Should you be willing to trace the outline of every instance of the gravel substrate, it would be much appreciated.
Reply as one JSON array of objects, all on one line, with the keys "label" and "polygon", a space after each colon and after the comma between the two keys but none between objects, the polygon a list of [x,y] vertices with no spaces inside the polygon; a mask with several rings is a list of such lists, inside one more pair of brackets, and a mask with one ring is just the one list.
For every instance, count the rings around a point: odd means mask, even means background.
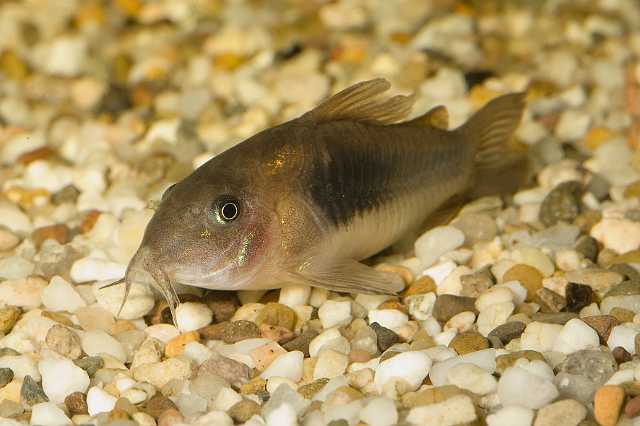
[{"label": "gravel substrate", "polygon": [[[634,0],[538,1],[295,1],[67,0],[0,3],[0,425],[234,425],[389,425],[590,426],[640,425],[640,162],[640,3]],[[415,116],[440,103],[447,106],[453,128],[497,94],[528,90],[528,108],[516,137],[528,147],[536,167],[530,184],[508,199],[490,197],[473,201],[448,225],[428,230],[409,249],[397,248],[374,260],[378,267],[399,274],[408,285],[400,297],[351,295],[299,287],[263,292],[209,292],[181,286],[175,327],[166,302],[147,287],[136,283],[119,318],[123,287],[99,288],[121,277],[163,190],[212,156],[260,130],[305,112],[328,95],[354,82],[380,76],[391,80],[395,92],[416,92]]]}]

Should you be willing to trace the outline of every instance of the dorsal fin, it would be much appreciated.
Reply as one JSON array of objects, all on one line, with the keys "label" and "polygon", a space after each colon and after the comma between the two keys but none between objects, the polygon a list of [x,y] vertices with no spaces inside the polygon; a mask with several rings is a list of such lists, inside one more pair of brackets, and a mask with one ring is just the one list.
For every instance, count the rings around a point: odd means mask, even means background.
[{"label": "dorsal fin", "polygon": [[353,85],[341,91],[328,99],[301,117],[312,120],[319,123],[332,121],[349,120],[366,122],[384,125],[396,123],[408,115],[413,105],[414,96],[397,95],[385,98],[379,96],[390,88],[390,84],[386,79],[379,78],[374,80],[364,81]]},{"label": "dorsal fin", "polygon": [[449,116],[448,111],[445,106],[440,105],[431,109],[426,113],[406,122],[405,124],[417,126],[429,126],[445,130],[448,130],[449,124]]}]

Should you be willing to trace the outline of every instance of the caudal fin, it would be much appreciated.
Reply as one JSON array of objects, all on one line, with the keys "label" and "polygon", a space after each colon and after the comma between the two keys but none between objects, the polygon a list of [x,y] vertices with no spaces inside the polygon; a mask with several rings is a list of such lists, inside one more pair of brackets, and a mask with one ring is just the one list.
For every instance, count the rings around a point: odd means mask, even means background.
[{"label": "caudal fin", "polygon": [[528,157],[525,149],[516,145],[513,140],[513,135],[520,122],[525,105],[525,93],[514,93],[495,98],[476,113],[462,126],[458,130],[468,142],[472,144],[475,150],[473,179],[469,193],[473,197],[502,194],[515,191],[526,180],[528,173]]}]

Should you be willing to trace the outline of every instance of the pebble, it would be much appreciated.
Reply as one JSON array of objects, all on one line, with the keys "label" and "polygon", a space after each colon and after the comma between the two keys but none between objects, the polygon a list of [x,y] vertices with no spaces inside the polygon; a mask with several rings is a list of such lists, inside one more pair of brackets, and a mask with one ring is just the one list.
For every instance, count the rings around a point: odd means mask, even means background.
[{"label": "pebble", "polygon": [[442,226],[431,229],[419,237],[415,242],[415,252],[420,261],[425,268],[433,265],[440,257],[446,253],[456,249],[461,246],[464,242],[465,237],[462,231],[452,226]]},{"label": "pebble", "polygon": [[13,279],[6,280],[0,283],[0,302],[17,307],[32,309],[39,307],[42,302],[41,297],[41,293],[48,283],[45,280],[39,277],[34,276],[21,279]]},{"label": "pebble", "polygon": [[48,347],[59,354],[72,360],[78,359],[82,354],[81,342],[79,336],[68,328],[61,325],[53,325],[47,333],[45,341]]},{"label": "pebble", "polygon": [[520,339],[520,347],[525,350],[532,350],[540,352],[544,352],[552,350],[556,339],[562,330],[562,326],[558,324],[549,324],[535,321],[528,324]]},{"label": "pebble", "polygon": [[532,410],[524,407],[514,406],[508,406],[500,409],[494,413],[487,416],[486,421],[488,426],[531,426],[535,412]]},{"label": "pebble", "polygon": [[178,357],[167,359],[161,362],[144,364],[132,369],[133,378],[138,381],[150,383],[157,388],[161,388],[173,379],[182,380],[190,378],[192,373],[190,363]]},{"label": "pebble", "polygon": [[604,218],[591,229],[590,235],[602,244],[607,248],[619,254],[623,254],[640,248],[640,223],[624,219]]},{"label": "pebble", "polygon": [[594,416],[596,421],[602,426],[614,426],[617,424],[625,397],[625,393],[623,388],[619,386],[614,386],[608,385],[602,387],[595,393],[594,400]]},{"label": "pebble", "polygon": [[207,305],[211,310],[213,315],[213,323],[219,323],[225,321],[229,321],[233,316],[238,307],[239,303],[236,293],[235,292],[215,291],[205,294],[205,301]]},{"label": "pebble", "polygon": [[565,289],[566,307],[569,312],[579,312],[583,308],[589,305],[593,302],[593,291],[590,286],[569,282]]},{"label": "pebble", "polygon": [[13,327],[21,316],[21,310],[14,306],[7,306],[9,307],[0,308],[0,334],[4,335],[9,334]]},{"label": "pebble", "polygon": [[352,321],[351,306],[351,301],[340,301],[328,300],[322,304],[318,310],[318,316],[322,324],[323,328],[328,329],[337,326],[347,325]]},{"label": "pebble", "polygon": [[616,285],[621,283],[623,281],[623,277],[619,273],[593,268],[567,272],[564,277],[570,282],[591,286],[593,291],[602,293],[606,292]]},{"label": "pebble", "polygon": [[[249,381],[250,373],[249,367],[242,363],[230,358],[214,353],[214,355],[212,356],[201,365],[198,370],[198,375],[206,374],[206,373],[215,375],[224,379],[233,386],[238,388],[243,384]],[[184,366],[184,376],[189,377],[190,373],[187,373],[188,365]]]},{"label": "pebble", "polygon": [[85,392],[89,386],[90,380],[86,371],[75,365],[71,360],[67,359],[45,358],[38,363],[38,368],[42,378],[42,386],[45,393],[51,402],[58,404],[64,403],[66,397],[75,392]]},{"label": "pebble", "polygon": [[250,321],[242,320],[230,322],[224,322],[207,326],[198,330],[201,336],[205,339],[218,340],[222,340],[226,343],[231,344],[244,340],[260,337],[260,330],[256,324]]},{"label": "pebble", "polygon": [[537,414],[534,426],[552,426],[556,425],[577,426],[587,417],[587,409],[578,401],[568,399],[553,403],[540,409]]},{"label": "pebble", "polygon": [[400,342],[400,337],[396,333],[389,329],[375,322],[371,324],[371,326],[375,333],[377,338],[377,344],[378,348],[381,352],[385,351],[395,344]]},{"label": "pebble", "polygon": [[505,323],[514,310],[515,306],[512,302],[504,302],[493,304],[480,311],[477,321],[477,325],[479,333],[486,337],[495,328]]},{"label": "pebble", "polygon": [[463,355],[468,353],[475,352],[480,350],[489,348],[489,342],[486,338],[479,334],[474,332],[468,332],[456,335],[449,343],[448,346],[456,351],[459,355]]},{"label": "pebble", "polygon": [[278,303],[291,307],[297,306],[306,305],[309,300],[311,293],[311,287],[302,285],[295,285],[282,288],[279,295]]},{"label": "pebble", "polygon": [[123,346],[120,342],[105,332],[96,330],[97,331],[88,331],[81,335],[81,343],[83,351],[90,356],[95,356],[105,354],[112,356],[122,362],[127,361],[127,355]]},{"label": "pebble", "polygon": [[[119,319],[132,320],[140,318],[149,313],[153,308],[155,304],[155,299],[152,290],[146,285],[135,282],[132,282],[126,302],[123,306],[124,290],[121,286],[115,286],[106,288],[102,288],[98,285],[94,286],[94,294],[100,306],[107,311],[113,316],[118,316]],[[122,306],[122,311],[119,310]]]},{"label": "pebble", "polygon": [[296,383],[302,378],[303,372],[303,360],[304,356],[302,352],[298,351],[292,351],[281,355],[273,361],[265,371],[259,376],[264,379],[268,379],[272,377],[282,377],[287,378]]},{"label": "pebble", "polygon": [[424,352],[414,351],[401,353],[391,358],[381,362],[376,369],[374,380],[375,388],[381,393],[390,390],[388,386],[394,386],[394,382],[398,381],[402,381],[402,385],[406,387],[406,391],[416,390],[422,383],[429,373],[432,363],[431,359]]},{"label": "pebble", "polygon": [[497,380],[489,373],[485,370],[472,364],[463,363],[454,366],[449,369],[447,373],[448,382],[454,385],[478,395],[486,395],[496,391],[497,387]]},{"label": "pebble", "polygon": [[433,317],[442,322],[446,322],[459,313],[468,311],[474,313],[478,312],[475,306],[476,298],[450,295],[440,295],[436,300],[432,310]]},{"label": "pebble", "polygon": [[175,312],[176,318],[176,323],[179,330],[183,333],[190,332],[206,326],[212,322],[213,314],[209,307],[201,303],[187,302],[178,305]]},{"label": "pebble", "polygon": [[408,316],[404,312],[394,309],[384,309],[376,310],[378,309],[369,311],[368,315],[370,324],[377,323],[382,326],[392,330],[397,329],[401,327],[406,324],[408,320]]},{"label": "pebble", "polygon": [[452,426],[472,422],[477,419],[476,410],[471,398],[465,395],[457,395],[439,403],[412,408],[407,416],[407,421],[411,424],[417,425]]},{"label": "pebble", "polygon": [[261,411],[261,406],[254,401],[247,399],[243,399],[232,406],[228,411],[229,416],[237,423],[244,423],[248,421],[255,415],[259,415]]},{"label": "pebble", "polygon": [[318,336],[318,332],[312,329],[307,329],[302,334],[290,341],[283,344],[283,348],[289,352],[298,351],[302,352],[306,358],[309,356],[309,347],[311,342],[314,338]]},{"label": "pebble", "polygon": [[393,400],[388,398],[380,397],[370,400],[360,412],[359,417],[360,421],[365,423],[370,426],[392,426],[397,424],[398,420],[398,414],[396,406]]},{"label": "pebble", "polygon": [[527,292],[526,302],[532,301],[535,296],[537,291],[542,288],[542,281],[544,277],[540,271],[530,265],[522,264],[516,264],[504,273],[502,280],[505,282],[516,281],[526,288]]},{"label": "pebble", "polygon": [[525,323],[518,321],[509,321],[497,327],[492,330],[488,335],[489,341],[493,338],[497,338],[503,345],[507,345],[511,341],[520,337],[524,331],[527,325]]},{"label": "pebble", "polygon": [[50,281],[48,286],[43,289],[41,293],[42,304],[48,309],[55,312],[64,311],[73,313],[80,308],[88,306],[87,305],[83,298],[77,292],[72,285],[59,276],[54,276]]},{"label": "pebble", "polygon": [[75,360],[74,359],[74,363],[81,368],[86,371],[89,376],[93,377],[98,370],[104,367],[105,363],[101,357],[97,356],[90,356]]},{"label": "pebble", "polygon": [[589,325],[578,319],[572,319],[566,323],[554,341],[553,350],[559,352],[566,354],[570,354],[581,350],[595,348],[599,347],[599,336]]},{"label": "pebble", "polygon": [[270,325],[283,327],[289,330],[293,330],[295,326],[297,316],[294,310],[287,306],[279,303],[267,303],[264,307],[258,314],[254,322],[259,326],[265,323]]},{"label": "pebble", "polygon": [[570,181],[561,183],[554,188],[545,198],[540,206],[539,219],[542,224],[548,227],[552,226],[560,222],[572,223],[577,218],[581,211],[581,198],[584,190],[580,182]]},{"label": "pebble", "polygon": [[24,376],[22,386],[20,392],[21,400],[26,404],[30,406],[44,402],[48,402],[48,398],[40,384],[34,380],[30,375]]},{"label": "pebble", "polygon": [[330,349],[322,349],[318,355],[313,373],[313,379],[316,380],[322,378],[331,378],[343,375],[349,363],[349,357],[343,353]]},{"label": "pebble", "polygon": [[[552,382],[541,376],[533,373],[518,366],[515,366],[508,369],[502,374],[498,383],[498,395],[503,406],[511,406],[515,405],[532,409],[538,409],[543,407],[553,401],[559,395],[558,391]],[[526,393],[521,392],[522,389],[528,389]]]},{"label": "pebble", "polygon": [[0,226],[0,252],[8,251],[16,247],[20,242],[20,238],[14,233],[9,229],[3,226]]},{"label": "pebble", "polygon": [[53,403],[46,402],[37,404],[32,407],[30,423],[35,425],[46,426],[57,426],[72,425],[72,422],[60,408]]},{"label": "pebble", "polygon": [[13,371],[9,368],[0,368],[0,388],[1,388],[5,386],[13,380],[14,376],[14,375]]},{"label": "pebble", "polygon": [[546,288],[542,288],[537,291],[535,296],[533,302],[540,306],[540,311],[543,313],[557,313],[564,309],[566,305],[566,300],[561,296],[553,291]]},{"label": "pebble", "polygon": [[86,395],[82,392],[75,392],[70,394],[65,398],[64,403],[67,409],[71,416],[86,414],[88,414],[88,408],[86,400]]},{"label": "pebble", "polygon": [[611,350],[618,346],[622,347],[630,353],[635,355],[635,339],[639,332],[637,329],[630,324],[621,324],[613,327],[607,340],[607,345]]}]

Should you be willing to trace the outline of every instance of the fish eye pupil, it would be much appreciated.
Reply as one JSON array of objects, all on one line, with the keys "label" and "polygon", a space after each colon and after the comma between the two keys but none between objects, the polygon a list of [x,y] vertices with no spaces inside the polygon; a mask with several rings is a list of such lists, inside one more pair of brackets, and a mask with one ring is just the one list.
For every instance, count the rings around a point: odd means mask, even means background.
[{"label": "fish eye pupil", "polygon": [[224,220],[230,221],[236,218],[238,213],[238,208],[236,204],[232,202],[227,202],[222,206],[221,211],[221,215]]}]

